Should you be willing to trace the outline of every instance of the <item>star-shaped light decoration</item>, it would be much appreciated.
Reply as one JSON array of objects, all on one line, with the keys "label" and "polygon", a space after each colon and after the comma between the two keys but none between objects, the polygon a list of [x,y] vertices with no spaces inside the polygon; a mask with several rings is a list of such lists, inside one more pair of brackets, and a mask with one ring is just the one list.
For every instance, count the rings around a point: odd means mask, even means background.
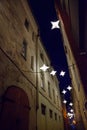
[{"label": "star-shaped light decoration", "polygon": [[66,114],[69,116],[73,116],[73,114],[69,112]]},{"label": "star-shaped light decoration", "polygon": [[70,91],[72,88],[73,87],[69,86],[66,88]]},{"label": "star-shaped light decoration", "polygon": [[67,91],[63,89],[62,93],[65,94],[66,94]]},{"label": "star-shaped light decoration", "polygon": [[69,119],[72,119],[73,118],[73,114],[72,116],[69,116]]},{"label": "star-shaped light decoration", "polygon": [[73,106],[73,103],[68,104],[71,106]]},{"label": "star-shaped light decoration", "polygon": [[44,64],[42,67],[39,68],[45,72],[49,67]]},{"label": "star-shaped light decoration", "polygon": [[70,113],[68,112],[67,114],[70,120],[73,116],[75,115],[72,113]]},{"label": "star-shaped light decoration", "polygon": [[59,25],[59,20],[58,20],[55,22],[51,21],[52,27],[51,29],[60,28]]},{"label": "star-shaped light decoration", "polygon": [[71,108],[70,112],[74,112],[73,108],[72,110]]},{"label": "star-shaped light decoration", "polygon": [[54,76],[55,75],[57,71],[52,70],[50,74]]},{"label": "star-shaped light decoration", "polygon": [[65,104],[68,102],[65,100],[62,102]]},{"label": "star-shaped light decoration", "polygon": [[64,76],[65,74],[64,70],[63,72],[62,70],[60,73],[60,76]]}]

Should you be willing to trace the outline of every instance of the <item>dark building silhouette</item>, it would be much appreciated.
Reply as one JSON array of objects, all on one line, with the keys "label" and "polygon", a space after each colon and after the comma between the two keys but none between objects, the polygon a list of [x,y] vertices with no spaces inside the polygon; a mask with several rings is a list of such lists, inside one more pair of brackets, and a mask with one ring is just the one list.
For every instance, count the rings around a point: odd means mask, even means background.
[{"label": "dark building silhouette", "polygon": [[77,129],[80,130],[82,129],[87,130],[87,68],[87,30],[87,14],[86,16],[87,10],[87,4],[86,0],[79,0],[75,1],[69,0],[55,0],[55,6],[58,18],[60,19],[60,27],[63,39],[64,46],[67,59],[69,68],[70,75],[72,82],[72,88],[73,86],[72,94],[74,105],[75,114]]}]

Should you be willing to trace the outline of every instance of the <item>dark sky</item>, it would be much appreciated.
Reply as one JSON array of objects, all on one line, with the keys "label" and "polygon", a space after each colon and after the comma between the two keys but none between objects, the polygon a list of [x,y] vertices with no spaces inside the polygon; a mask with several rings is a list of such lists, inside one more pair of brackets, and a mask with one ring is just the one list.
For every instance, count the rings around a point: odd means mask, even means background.
[{"label": "dark sky", "polygon": [[[51,60],[51,64],[57,72],[57,75],[60,82],[60,89],[61,91],[69,85],[70,85],[70,80],[68,72],[66,58],[64,52],[62,41],[62,36],[60,30],[61,29],[55,29],[51,30],[51,21],[57,21],[58,19],[56,15],[55,9],[54,6],[54,1],[52,0],[29,0],[29,2],[31,5],[32,11],[38,24],[40,31],[40,35],[46,49]],[[64,77],[59,76],[61,70],[65,71],[66,73]]]}]

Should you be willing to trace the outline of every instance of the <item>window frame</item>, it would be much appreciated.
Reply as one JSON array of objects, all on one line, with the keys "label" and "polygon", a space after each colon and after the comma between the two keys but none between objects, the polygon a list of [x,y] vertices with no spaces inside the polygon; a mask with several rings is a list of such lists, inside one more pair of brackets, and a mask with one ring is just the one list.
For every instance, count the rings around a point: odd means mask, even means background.
[{"label": "window frame", "polygon": [[50,118],[53,118],[53,112],[50,108],[49,110],[49,114]]},{"label": "window frame", "polygon": [[46,107],[42,102],[41,104],[41,111],[42,115],[46,115]]},{"label": "window frame", "polygon": [[24,25],[27,31],[29,31],[29,20],[28,22],[27,18],[25,18]]},{"label": "window frame", "polygon": [[31,69],[34,70],[34,56],[31,56]]},{"label": "window frame", "polygon": [[25,39],[24,39],[22,44],[22,48],[21,53],[22,56],[26,61],[27,57],[27,43]]}]

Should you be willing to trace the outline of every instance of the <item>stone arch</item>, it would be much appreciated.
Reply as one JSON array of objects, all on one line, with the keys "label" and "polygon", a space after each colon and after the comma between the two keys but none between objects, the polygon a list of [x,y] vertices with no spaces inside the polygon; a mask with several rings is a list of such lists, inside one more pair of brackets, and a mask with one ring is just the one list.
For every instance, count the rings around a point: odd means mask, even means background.
[{"label": "stone arch", "polygon": [[2,105],[0,115],[0,130],[29,130],[29,114],[30,108],[29,101],[28,97],[26,93],[23,89],[16,86],[12,86],[8,87],[3,96]]}]

